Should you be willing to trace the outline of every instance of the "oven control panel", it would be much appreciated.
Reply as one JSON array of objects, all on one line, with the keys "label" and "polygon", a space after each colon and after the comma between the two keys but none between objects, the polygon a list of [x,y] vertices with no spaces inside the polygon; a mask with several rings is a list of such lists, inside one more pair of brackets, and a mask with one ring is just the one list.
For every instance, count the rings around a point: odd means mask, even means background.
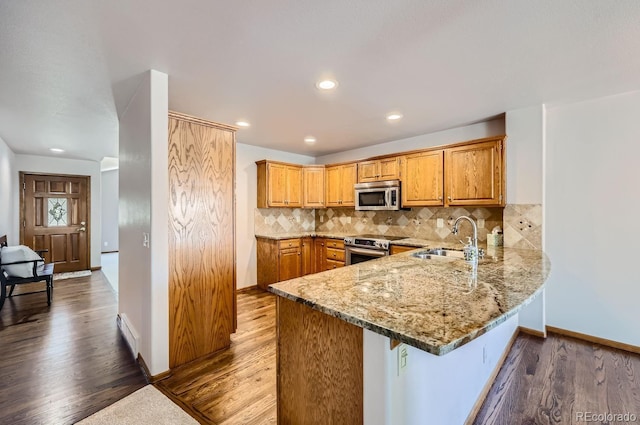
[{"label": "oven control panel", "polygon": [[345,237],[344,240],[345,245],[352,246],[377,249],[382,250],[389,250],[389,240],[381,240],[365,238],[349,237]]}]

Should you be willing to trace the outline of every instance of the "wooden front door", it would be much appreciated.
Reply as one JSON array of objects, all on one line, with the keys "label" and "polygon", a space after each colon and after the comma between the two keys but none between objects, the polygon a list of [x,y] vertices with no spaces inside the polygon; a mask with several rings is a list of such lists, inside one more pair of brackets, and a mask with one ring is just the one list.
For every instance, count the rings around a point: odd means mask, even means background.
[{"label": "wooden front door", "polygon": [[22,192],[21,203],[21,243],[35,250],[46,248],[45,261],[55,263],[55,273],[85,270],[90,269],[89,240],[89,197],[90,177],[81,176],[21,174],[21,188]]}]

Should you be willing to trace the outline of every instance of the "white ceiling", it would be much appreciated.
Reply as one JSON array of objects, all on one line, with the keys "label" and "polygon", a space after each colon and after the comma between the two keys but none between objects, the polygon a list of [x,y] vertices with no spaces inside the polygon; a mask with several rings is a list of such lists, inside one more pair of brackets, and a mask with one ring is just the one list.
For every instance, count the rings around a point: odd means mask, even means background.
[{"label": "white ceiling", "polygon": [[[636,0],[324,0],[219,1],[100,0],[1,0],[0,5],[0,135],[15,152],[49,155],[48,147],[65,148],[64,156],[99,160],[105,156],[117,156],[118,117],[132,95],[141,73],[152,68],[169,74],[170,109],[230,124],[243,117],[253,125],[238,132],[240,142],[311,155],[318,155],[413,136],[482,120],[509,110],[542,103],[558,103],[640,89],[640,2]],[[333,77],[340,82],[335,93],[319,93],[313,84],[322,77]],[[389,124],[383,117],[396,109],[405,115],[399,123]],[[319,140],[312,148],[301,141],[310,133]]]}]

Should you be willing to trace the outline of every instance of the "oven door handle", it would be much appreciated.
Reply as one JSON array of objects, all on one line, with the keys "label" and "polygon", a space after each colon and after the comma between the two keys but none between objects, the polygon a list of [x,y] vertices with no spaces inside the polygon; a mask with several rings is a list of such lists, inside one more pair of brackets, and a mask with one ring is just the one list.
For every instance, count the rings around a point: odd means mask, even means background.
[{"label": "oven door handle", "polygon": [[382,250],[364,249],[352,247],[348,247],[348,252],[352,253],[369,256],[378,257],[383,257],[388,255],[386,250]]}]

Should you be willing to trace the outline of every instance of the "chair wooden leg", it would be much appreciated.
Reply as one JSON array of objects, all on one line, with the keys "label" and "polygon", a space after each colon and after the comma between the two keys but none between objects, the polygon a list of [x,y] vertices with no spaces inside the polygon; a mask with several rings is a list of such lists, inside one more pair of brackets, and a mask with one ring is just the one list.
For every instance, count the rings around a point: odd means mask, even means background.
[{"label": "chair wooden leg", "polygon": [[51,305],[52,297],[53,284],[53,280],[51,276],[50,278],[48,278],[46,283],[47,285],[47,302],[49,306]]},{"label": "chair wooden leg", "polygon": [[4,283],[0,283],[0,311],[5,301],[6,295],[6,287]]},{"label": "chair wooden leg", "polygon": [[7,297],[11,297],[14,291],[16,285],[14,284],[15,285],[11,285],[11,288]]}]

